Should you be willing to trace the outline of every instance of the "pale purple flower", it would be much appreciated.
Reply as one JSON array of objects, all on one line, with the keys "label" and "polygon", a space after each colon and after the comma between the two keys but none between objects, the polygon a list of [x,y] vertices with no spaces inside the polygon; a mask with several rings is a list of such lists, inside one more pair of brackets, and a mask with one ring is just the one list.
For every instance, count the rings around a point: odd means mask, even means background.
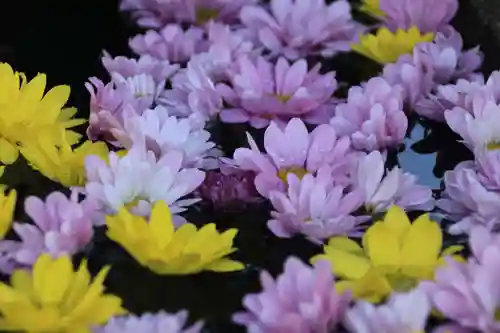
[{"label": "pale purple flower", "polygon": [[258,193],[255,187],[254,182],[255,174],[250,171],[245,171],[235,168],[222,165],[220,171],[207,171],[204,182],[197,189],[194,194],[203,200],[210,203],[216,208],[225,208],[240,207],[246,204],[260,202],[262,198]]},{"label": "pale purple flower", "polygon": [[286,191],[286,182],[288,173],[296,174],[299,178],[309,173],[314,175],[322,166],[328,166],[332,168],[332,172],[337,183],[341,183],[347,180],[349,171],[356,162],[357,154],[352,152],[349,137],[338,137],[333,128],[327,124],[319,125],[310,134],[304,124],[299,118],[293,118],[283,130],[273,121],[266,130],[264,136],[265,153],[261,152],[254,140],[248,133],[247,135],[250,148],[239,148],[235,150],[233,163],[241,169],[256,172],[255,185],[259,193],[268,199],[271,190]]},{"label": "pale purple flower", "polygon": [[238,60],[236,69],[231,78],[231,85],[217,84],[217,90],[231,108],[222,110],[220,116],[223,122],[238,123],[249,122],[253,127],[262,128],[268,125],[270,120],[285,121],[294,117],[302,117],[307,123],[320,124],[325,122],[331,117],[330,106],[332,95],[337,87],[337,83],[334,72],[319,74],[320,64],[315,65],[309,72],[307,63],[303,58],[291,64],[282,57],[274,64],[259,56],[254,62],[248,57],[242,56]]},{"label": "pale purple flower", "polygon": [[500,105],[492,101],[488,101],[478,96],[474,96],[472,112],[457,106],[451,110],[444,111],[445,119],[449,127],[463,138],[464,143],[474,154],[479,154],[487,149],[497,149],[500,142],[500,111]]},{"label": "pale purple flower", "polygon": [[[466,263],[460,263],[450,259],[446,265],[436,269],[434,282],[428,281],[422,284],[422,289],[427,291],[437,309],[446,317],[457,322],[464,327],[487,333],[496,333],[500,331],[500,320],[496,317],[500,306],[500,287],[498,283],[500,279],[500,266],[498,262],[500,255],[500,248],[497,235],[495,243],[488,241],[489,235],[485,228],[474,228],[471,232],[470,241],[474,256]],[[480,249],[479,253],[474,250]]]},{"label": "pale purple flower", "polygon": [[172,79],[172,89],[163,90],[159,98],[158,103],[166,108],[170,114],[182,117],[197,117],[201,123],[216,118],[223,106],[223,102],[221,97],[216,90],[215,82],[209,74],[206,67],[206,63],[199,57],[193,57],[188,63],[186,68],[179,71]]},{"label": "pale purple flower", "polygon": [[191,193],[203,182],[205,176],[204,172],[194,168],[182,168],[183,162],[183,153],[175,150],[170,151],[157,160],[153,152],[147,151],[144,146],[136,146],[128,151],[127,155],[120,157],[114,152],[109,153],[109,164],[98,157],[93,155],[86,157],[85,165],[88,182],[85,187],[85,191],[88,196],[102,204],[106,212],[115,212],[127,205],[136,215],[148,216],[155,201],[163,201],[168,204],[173,214],[177,214],[185,210],[188,206],[200,200],[196,199],[181,199]]},{"label": "pale purple flower", "polygon": [[399,84],[403,86],[405,94],[405,102],[420,114],[438,120],[444,120],[441,114],[427,110],[436,88],[444,84],[448,84],[460,78],[473,79],[478,77],[477,71],[482,63],[483,56],[478,47],[463,52],[463,41],[459,33],[450,26],[437,34],[433,42],[417,44],[411,54],[402,55],[396,63],[385,65],[383,73],[383,77],[392,85]]},{"label": "pale purple flower", "polygon": [[339,52],[349,51],[352,44],[363,30],[362,26],[354,21],[351,14],[351,7],[348,1],[342,0],[335,1],[327,5],[324,0],[271,0],[268,12],[264,6],[248,6],[243,8],[240,15],[242,22],[253,35],[255,40],[271,51],[272,55],[283,55],[290,59],[295,59],[308,56],[312,54],[319,54],[326,57],[332,56]]},{"label": "pale purple flower", "polygon": [[159,28],[168,23],[174,22],[196,24],[202,25],[212,20],[221,21],[225,23],[237,23],[240,10],[244,6],[256,3],[256,0],[122,0],[121,9],[125,11],[130,11],[140,26],[154,28]]},{"label": "pale purple flower", "polygon": [[129,45],[132,50],[139,55],[149,55],[158,59],[165,60],[176,63],[181,62],[187,62],[191,56],[206,50],[206,43],[203,30],[195,27],[183,30],[181,26],[176,24],[168,24],[159,31],[149,30],[146,33],[137,35],[129,41]]},{"label": "pale purple flower", "polygon": [[394,205],[404,208],[406,210],[420,210],[429,211],[433,209],[435,205],[431,189],[417,183],[417,176],[404,171],[398,167],[395,167],[391,170],[386,170],[384,156],[378,151],[374,151],[369,154],[359,159],[354,187],[356,189],[362,193],[362,199],[367,210],[373,212],[384,212]]},{"label": "pale purple flower", "polygon": [[431,303],[426,293],[418,289],[405,293],[395,293],[391,295],[387,303],[380,305],[376,305],[363,301],[357,302],[355,306],[347,311],[344,321],[347,330],[352,333],[407,333],[424,332],[432,308]]},{"label": "pale purple flower", "polygon": [[183,156],[183,167],[212,168],[217,167],[217,162],[216,157],[221,154],[214,148],[215,144],[210,141],[210,133],[204,129],[195,127],[188,118],[179,118],[169,115],[167,109],[158,107],[153,110],[147,110],[141,115],[136,115],[125,119],[123,136],[116,135],[119,139],[123,147],[129,149],[136,145],[145,145],[147,150],[153,151],[158,159],[159,159],[173,150],[181,152]]},{"label": "pale purple flower", "polygon": [[92,330],[93,333],[200,333],[203,326],[203,322],[198,322],[187,328],[188,311],[181,311],[175,314],[172,314],[161,311],[157,313],[147,313],[140,316],[132,315],[123,316],[111,318],[105,325]]},{"label": "pale purple flower", "polygon": [[500,216],[500,205],[498,205],[500,198],[500,192],[490,190],[482,183],[484,176],[479,176],[477,167],[473,161],[466,161],[457,165],[454,170],[445,172],[444,179],[445,189],[441,197],[437,202],[437,206],[445,213],[445,217],[456,222],[448,231],[452,234],[468,233],[473,226],[478,225],[482,225],[490,229],[495,228],[498,224],[498,216]]},{"label": "pale purple flower", "polygon": [[249,333],[326,333],[333,332],[345,313],[350,300],[350,294],[340,294],[335,291],[334,277],[329,263],[325,261],[319,261],[312,268],[294,257],[289,257],[285,263],[284,271],[275,281],[269,273],[264,271],[261,275],[261,284],[263,289],[261,293],[246,295],[242,303],[248,312],[238,313],[233,316],[233,320],[237,323],[246,326]]},{"label": "pale purple flower", "polygon": [[386,26],[390,29],[394,31],[398,29],[408,30],[413,26],[417,26],[422,33],[442,31],[455,15],[458,9],[458,0],[442,0],[438,1],[432,0],[379,0],[379,9],[385,13],[381,18]]},{"label": "pale purple flower", "polygon": [[19,237],[21,241],[7,241],[1,248],[8,244],[7,253],[2,254],[3,259],[7,256],[11,264],[16,263],[11,267],[31,267],[42,253],[48,253],[54,257],[65,255],[72,255],[80,251],[91,242],[94,233],[93,228],[94,223],[100,216],[97,202],[88,198],[79,203],[78,192],[74,191],[69,198],[61,192],[53,192],[43,201],[37,197],[31,196],[26,199],[24,205],[25,211],[35,224],[14,222],[13,229]]},{"label": "pale purple flower", "polygon": [[500,192],[500,150],[489,150],[491,151],[486,151],[478,156],[476,156],[476,160],[477,174],[479,180],[483,186],[489,190],[494,191]]},{"label": "pale purple flower", "polygon": [[344,186],[334,184],[331,171],[327,168],[323,168],[318,171],[317,176],[307,174],[301,179],[294,174],[287,174],[288,188],[286,192],[276,191],[270,191],[270,200],[274,209],[271,213],[271,218],[268,222],[268,227],[276,236],[287,238],[299,233],[303,234],[313,240],[321,240],[340,235],[349,235],[356,231],[361,220],[351,214],[363,205],[363,197],[359,191],[345,193]]},{"label": "pale purple flower", "polygon": [[395,147],[402,143],[406,134],[408,127],[408,120],[403,110],[403,91],[400,85],[391,86],[387,81],[380,77],[374,77],[361,86],[355,86],[350,88],[348,94],[347,101],[336,106],[335,116],[329,121],[339,136],[349,136],[355,149],[368,151],[381,150]]}]

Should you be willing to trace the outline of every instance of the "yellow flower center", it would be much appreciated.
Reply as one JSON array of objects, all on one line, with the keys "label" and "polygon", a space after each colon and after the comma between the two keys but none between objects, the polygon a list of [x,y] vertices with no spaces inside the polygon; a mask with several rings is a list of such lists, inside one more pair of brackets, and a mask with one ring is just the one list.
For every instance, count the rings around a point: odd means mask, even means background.
[{"label": "yellow flower center", "polygon": [[300,179],[302,179],[308,172],[307,170],[301,167],[291,167],[289,168],[284,168],[279,170],[278,175],[281,180],[286,184],[287,184],[287,175],[290,174],[294,174]]},{"label": "yellow flower center", "polygon": [[417,286],[418,282],[416,279],[409,277],[399,273],[391,273],[393,274],[388,274],[387,273],[386,278],[390,285],[393,290],[399,292],[406,292],[411,290]]},{"label": "yellow flower center", "polygon": [[217,9],[202,7],[196,9],[196,23],[201,25],[215,18],[216,18],[219,13]]},{"label": "yellow flower center", "polygon": [[285,103],[289,101],[292,97],[291,95],[283,94],[277,94],[275,95],[274,95],[276,99],[282,103]]},{"label": "yellow flower center", "polygon": [[487,150],[499,150],[500,148],[500,142],[496,142],[494,141],[487,144]]}]

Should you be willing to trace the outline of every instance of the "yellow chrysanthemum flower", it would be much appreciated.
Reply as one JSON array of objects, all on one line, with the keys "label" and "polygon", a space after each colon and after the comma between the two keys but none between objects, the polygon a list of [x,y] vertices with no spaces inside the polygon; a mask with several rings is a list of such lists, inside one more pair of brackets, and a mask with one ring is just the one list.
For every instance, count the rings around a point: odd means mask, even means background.
[{"label": "yellow chrysanthemum flower", "polygon": [[106,221],[108,229],[107,233],[108,237],[118,243],[124,248],[142,265],[159,274],[193,274],[205,270],[220,272],[236,271],[244,268],[243,264],[224,257],[237,250],[232,247],[234,238],[237,233],[237,229],[231,229],[219,234],[213,224],[207,224],[199,230],[193,224],[187,223],[174,230],[171,213],[167,204],[161,200],[154,204],[149,222],[142,217],[132,215],[127,209],[122,208],[116,216],[107,216]]},{"label": "yellow chrysanthemum flower", "polygon": [[385,13],[380,9],[379,4],[379,0],[364,0],[360,8],[361,11],[370,15],[374,17],[381,17],[385,15]]},{"label": "yellow chrysanthemum flower", "polygon": [[106,160],[109,154],[109,150],[104,142],[95,142],[87,141],[74,149],[67,143],[57,146],[46,137],[41,137],[37,143],[22,148],[21,152],[33,169],[37,170],[46,177],[60,183],[66,187],[77,186],[83,186],[86,181],[84,162],[86,157],[90,155],[96,155]]},{"label": "yellow chrysanthemum flower", "polygon": [[48,254],[42,254],[37,260],[33,268],[32,274],[25,270],[16,270],[11,277],[11,287],[0,282],[0,330],[17,331],[36,333],[46,333],[50,332],[65,333],[91,333],[91,326],[104,324],[114,315],[124,314],[125,310],[121,306],[122,301],[118,296],[103,294],[104,288],[103,283],[110,267],[103,268],[91,283],[85,260],[75,273],[69,257],[65,256],[54,259]]},{"label": "yellow chrysanthemum flower", "polygon": [[385,27],[383,27],[377,30],[376,34],[367,34],[360,36],[360,43],[352,45],[352,50],[361,54],[379,63],[384,64],[396,62],[401,55],[411,53],[416,44],[424,42],[431,42],[434,37],[434,33],[427,33],[422,35],[417,27],[414,26],[408,30],[404,30],[398,29],[395,34]]},{"label": "yellow chrysanthemum flower", "polygon": [[7,233],[10,229],[12,224],[15,208],[17,196],[17,192],[11,189],[7,195],[3,189],[0,189],[0,239],[3,239]]},{"label": "yellow chrysanthemum flower", "polygon": [[65,129],[84,123],[86,120],[71,119],[76,112],[74,108],[62,109],[70,96],[70,86],[57,86],[53,88],[44,95],[46,84],[46,78],[45,74],[39,74],[28,83],[24,74],[15,72],[9,64],[0,63],[0,162],[4,164],[11,164],[18,159],[19,147],[26,146],[33,142],[36,142],[39,136],[60,137],[66,130],[68,139],[72,143],[76,143],[80,135]]},{"label": "yellow chrysanthemum flower", "polygon": [[[414,287],[421,280],[432,280],[437,266],[445,263],[444,256],[451,255],[461,250],[461,246],[453,246],[443,251],[441,256],[442,242],[442,231],[438,223],[429,219],[428,214],[424,214],[411,223],[403,209],[394,205],[387,213],[383,221],[377,222],[368,229],[362,239],[363,249],[354,241],[346,237],[333,237],[324,248],[325,253],[311,258],[312,263],[324,259],[328,260],[334,268],[335,274],[344,280],[337,284],[338,288],[343,290],[350,289],[355,298],[362,298],[369,301],[378,302],[394,291],[407,291]],[[453,258],[460,259],[459,255]]]}]

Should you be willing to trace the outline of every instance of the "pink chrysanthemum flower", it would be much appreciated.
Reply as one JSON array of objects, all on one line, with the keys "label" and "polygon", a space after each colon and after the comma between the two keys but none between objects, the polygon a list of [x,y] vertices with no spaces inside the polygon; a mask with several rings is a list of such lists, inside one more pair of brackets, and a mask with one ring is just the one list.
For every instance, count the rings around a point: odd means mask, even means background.
[{"label": "pink chrysanthemum flower", "polygon": [[[498,216],[500,216],[500,207],[498,203],[500,199],[500,192],[495,189],[489,189],[490,183],[485,181],[488,176],[488,171],[482,167],[486,161],[481,162],[479,169],[477,165],[472,161],[466,161],[457,165],[454,170],[447,171],[444,176],[444,181],[445,189],[441,197],[437,202],[437,207],[443,211],[448,219],[457,222],[448,229],[451,234],[458,234],[470,232],[471,228],[476,225],[481,225],[491,229],[495,228],[498,224]],[[482,159],[486,157],[478,157]]]},{"label": "pink chrysanthemum flower", "polygon": [[431,309],[431,303],[425,292],[417,289],[407,293],[396,293],[392,295],[386,304],[380,305],[376,305],[363,301],[357,302],[355,306],[347,311],[344,321],[345,325],[349,332],[354,333],[385,333],[389,332],[408,333],[424,332]]},{"label": "pink chrysanthemum flower", "polygon": [[175,150],[170,151],[157,160],[153,152],[145,150],[145,146],[134,146],[125,156],[120,157],[112,151],[109,156],[109,164],[95,156],[88,156],[85,163],[88,182],[85,187],[85,191],[89,197],[101,203],[107,212],[115,212],[125,206],[130,208],[134,214],[145,216],[149,215],[153,203],[161,200],[167,203],[174,214],[184,211],[186,207],[200,200],[197,199],[180,199],[193,192],[203,181],[205,176],[204,172],[194,168],[182,168],[183,162],[183,153]]},{"label": "pink chrysanthemum flower", "polygon": [[286,260],[283,272],[275,281],[267,271],[261,274],[262,293],[246,295],[243,302],[247,312],[234,314],[233,320],[237,323],[246,326],[249,332],[281,333],[332,332],[344,315],[351,297],[347,294],[338,294],[335,290],[335,282],[329,263],[325,261],[320,261],[311,267],[303,263],[297,258],[291,257]]},{"label": "pink chrysanthemum flower", "polygon": [[433,0],[378,0],[379,8],[384,14],[381,19],[388,28],[394,31],[398,29],[407,30],[416,25],[422,33],[426,33],[439,31],[446,27],[455,15],[458,9],[458,0],[442,0],[437,2]]},{"label": "pink chrysanthemum flower", "polygon": [[288,188],[286,192],[270,191],[270,200],[274,209],[271,213],[272,218],[268,223],[268,227],[276,236],[287,238],[299,233],[303,234],[313,240],[322,240],[334,236],[351,234],[356,231],[361,220],[352,215],[363,203],[361,193],[357,191],[345,193],[345,187],[340,185],[335,186],[331,171],[328,167],[318,170],[317,177],[307,173],[301,180],[294,174],[287,174]]},{"label": "pink chrysanthemum flower", "polygon": [[497,333],[500,329],[500,321],[497,316],[500,309],[500,292],[498,284],[500,277],[500,265],[497,264],[500,257],[500,240],[498,234],[492,235],[487,229],[480,227],[474,227],[471,232],[469,242],[474,256],[466,263],[461,263],[451,260],[436,271],[435,282],[427,281],[422,284],[422,289],[426,290],[431,298],[435,307],[447,318],[455,321],[464,327],[480,332],[489,333]]},{"label": "pink chrysanthemum flower", "polygon": [[227,208],[240,207],[250,203],[258,202],[263,199],[258,193],[255,187],[254,182],[255,176],[253,172],[249,171],[245,171],[238,169],[221,165],[220,171],[208,171],[204,181],[200,187],[195,191],[195,195],[199,197],[204,201],[210,202],[216,208]]},{"label": "pink chrysanthemum flower", "polygon": [[[83,249],[91,240],[94,234],[93,225],[100,218],[98,203],[92,199],[78,200],[78,192],[74,191],[69,198],[61,192],[53,192],[47,196],[45,201],[33,196],[26,199],[24,205],[25,211],[35,224],[14,222],[13,229],[19,237],[21,241],[2,241],[0,247],[3,259],[8,259],[10,268],[21,267],[31,267],[42,253],[48,253],[54,257],[65,255],[72,255]],[[6,265],[1,265],[0,270],[6,270]]]},{"label": "pink chrysanthemum flower", "polygon": [[263,6],[249,6],[242,9],[241,14],[241,21],[254,36],[253,38],[266,48],[270,50],[272,55],[283,55],[291,60],[314,54],[319,54],[325,56],[332,56],[339,52],[351,50],[351,45],[362,31],[362,26],[354,21],[351,14],[351,7],[348,1],[342,0],[335,1],[328,5],[322,0],[271,0],[269,13]]},{"label": "pink chrysanthemum flower", "polygon": [[122,0],[121,7],[122,10],[132,12],[133,17],[135,18],[140,26],[152,28],[159,28],[171,22],[186,23],[202,25],[213,20],[231,24],[238,22],[238,15],[242,7],[256,3],[257,0],[170,0],[166,1],[160,0]]},{"label": "pink chrysanthemum flower", "polygon": [[395,147],[403,142],[408,126],[408,120],[403,110],[403,92],[401,86],[392,86],[387,81],[380,77],[374,77],[361,86],[354,86],[349,89],[347,101],[336,106],[335,115],[329,122],[340,136],[349,136],[355,149],[370,151]]},{"label": "pink chrysanthemum flower", "polygon": [[181,26],[174,24],[168,24],[159,31],[150,30],[143,34],[136,35],[129,41],[129,45],[132,50],[139,55],[149,55],[158,59],[165,60],[176,63],[182,62],[186,62],[194,55],[206,50],[206,43],[203,30],[198,28],[192,27],[184,31]]},{"label": "pink chrysanthemum flower", "polygon": [[188,311],[181,311],[175,314],[170,314],[162,311],[154,314],[147,313],[140,316],[131,315],[113,318],[106,324],[101,327],[92,330],[93,333],[200,333],[203,326],[203,322],[198,322],[188,328],[187,325]]},{"label": "pink chrysanthemum flower", "polygon": [[231,108],[220,111],[220,116],[223,122],[236,123],[250,122],[253,127],[262,128],[268,125],[270,120],[285,122],[294,117],[302,117],[306,122],[317,124],[326,122],[331,116],[329,104],[332,100],[332,95],[337,87],[334,71],[326,74],[319,74],[320,67],[319,63],[309,71],[306,60],[302,59],[290,64],[282,57],[274,64],[259,56],[254,62],[248,57],[240,57],[231,78],[231,86],[224,84],[217,85],[217,90]]},{"label": "pink chrysanthemum flower", "polygon": [[122,136],[116,135],[124,147],[129,149],[136,145],[145,145],[146,149],[152,151],[156,156],[159,159],[173,150],[180,151],[183,155],[183,167],[212,168],[218,167],[216,158],[220,155],[218,150],[214,149],[215,145],[210,139],[210,133],[204,129],[193,126],[192,122],[187,118],[182,119],[168,114],[167,110],[161,107],[158,107],[153,110],[147,110],[141,115],[136,115],[125,119],[124,132]]},{"label": "pink chrysanthemum flower", "polygon": [[287,185],[287,175],[291,173],[296,175],[300,178],[309,173],[314,175],[323,166],[331,167],[337,184],[346,180],[348,172],[355,163],[357,155],[351,151],[349,138],[345,137],[339,138],[331,126],[325,124],[319,126],[310,133],[303,122],[297,118],[293,118],[282,131],[273,121],[266,130],[264,136],[265,153],[261,152],[252,137],[248,134],[248,142],[251,148],[239,148],[235,150],[233,163],[242,169],[256,172],[255,185],[261,195],[269,199],[271,190],[286,191]]},{"label": "pink chrysanthemum flower", "polygon": [[406,210],[420,210],[429,211],[433,209],[435,205],[431,189],[425,186],[417,184],[417,177],[404,171],[398,167],[395,167],[391,170],[386,170],[384,157],[378,150],[373,152],[359,159],[354,187],[362,193],[362,199],[366,209],[371,212],[384,212],[394,205],[404,208]]},{"label": "pink chrysanthemum flower", "polygon": [[383,76],[391,85],[399,84],[404,88],[405,102],[419,114],[428,117],[438,120],[444,120],[442,113],[431,112],[428,100],[433,98],[431,94],[442,85],[451,83],[460,78],[475,78],[479,75],[475,73],[482,64],[483,56],[478,47],[463,52],[463,42],[459,33],[450,26],[442,32],[438,33],[434,41],[429,43],[421,43],[415,46],[411,54],[402,55],[395,64],[388,64],[384,67]]}]

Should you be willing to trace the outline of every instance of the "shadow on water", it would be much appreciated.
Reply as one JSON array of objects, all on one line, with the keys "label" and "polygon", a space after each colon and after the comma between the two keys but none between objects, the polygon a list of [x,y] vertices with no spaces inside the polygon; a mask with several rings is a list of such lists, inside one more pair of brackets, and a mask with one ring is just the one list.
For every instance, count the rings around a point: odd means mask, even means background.
[{"label": "shadow on water", "polygon": [[[265,268],[275,275],[281,271],[284,259],[290,255],[296,255],[304,260],[321,251],[320,247],[299,238],[288,240],[277,239],[270,234],[265,225],[269,212],[268,207],[264,205],[233,212],[212,212],[203,208],[190,213],[189,219],[195,223],[216,222],[220,229],[236,227],[240,229],[235,244],[240,249],[233,257],[246,263],[248,267],[242,272],[227,274],[206,273],[185,277],[158,277],[138,266],[124,251],[101,235],[87,254],[91,269],[95,271],[106,264],[114,265],[107,282],[109,290],[122,296],[128,309],[136,313],[162,309],[173,311],[185,308],[191,311],[192,319],[205,318],[209,332],[238,332],[243,330],[229,323],[230,314],[239,310],[243,294],[259,290],[258,271]],[[106,77],[100,63],[101,50],[105,49],[114,55],[128,55],[127,40],[136,31],[118,13],[117,0],[105,1],[92,0],[84,1],[34,1],[9,3],[17,8],[3,14],[12,16],[15,22],[8,19],[0,19],[0,60],[10,62],[16,70],[26,72],[29,78],[39,72],[48,73],[48,85],[69,84],[72,88],[70,105],[78,107],[80,117],[87,117],[89,97],[83,85],[89,76]],[[414,127],[405,143],[405,148],[397,157],[402,168],[418,176],[421,183],[430,186],[438,192],[444,172],[453,168],[457,163],[470,157],[455,135],[443,125],[419,121]],[[469,47],[480,43],[486,54],[485,70],[490,71],[496,66],[494,58],[487,55],[500,54],[498,46],[488,42],[491,36],[471,10],[466,1],[461,1],[462,5],[455,23]],[[19,189],[21,199],[27,195],[43,195],[59,187],[22,167],[6,177],[10,185]],[[349,54],[334,59],[325,65],[325,69],[339,69],[338,78],[351,84],[359,83],[367,73],[377,69],[367,62],[365,71],[360,72],[356,70],[362,60],[357,56]],[[217,132],[222,136],[231,135],[227,128]],[[24,220],[20,209],[16,217]]]}]

